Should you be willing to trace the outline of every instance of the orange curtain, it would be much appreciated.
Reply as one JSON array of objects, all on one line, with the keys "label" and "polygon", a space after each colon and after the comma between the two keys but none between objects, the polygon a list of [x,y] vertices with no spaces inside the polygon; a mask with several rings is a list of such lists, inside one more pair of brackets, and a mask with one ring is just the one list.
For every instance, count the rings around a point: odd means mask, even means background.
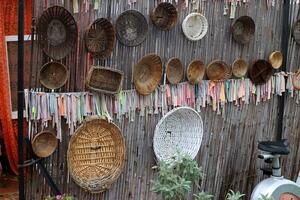
[{"label": "orange curtain", "polygon": [[[0,118],[2,126],[2,130],[4,139],[5,147],[10,165],[12,171],[16,174],[18,174],[18,170],[17,166],[18,162],[18,152],[17,137],[16,130],[14,130],[12,121],[11,116],[10,89],[9,74],[7,62],[7,56],[5,40],[5,35],[17,35],[18,21],[18,0],[0,0],[0,57],[0,81],[1,79],[0,88]],[[25,3],[25,11],[24,34],[30,34],[31,30],[31,7],[32,5],[31,0],[27,0]]]}]

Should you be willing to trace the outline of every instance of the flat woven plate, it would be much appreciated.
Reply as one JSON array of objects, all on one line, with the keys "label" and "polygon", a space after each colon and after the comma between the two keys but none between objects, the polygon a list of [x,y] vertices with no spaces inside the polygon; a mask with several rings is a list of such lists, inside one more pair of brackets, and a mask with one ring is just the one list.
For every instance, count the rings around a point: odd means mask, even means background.
[{"label": "flat woven plate", "polygon": [[179,107],[174,109],[169,112],[160,120],[156,126],[154,134],[153,143],[154,152],[156,157],[159,161],[163,160],[166,161],[173,157],[179,152],[185,155],[185,154],[189,156],[193,159],[196,157],[200,148],[203,136],[203,124],[202,119],[198,112],[191,108],[187,107]]},{"label": "flat woven plate", "polygon": [[232,31],[233,37],[235,41],[241,44],[245,44],[249,42],[252,37],[254,36],[255,32],[255,23],[253,19],[251,17],[247,16],[242,16],[235,21],[232,26]]},{"label": "flat woven plate", "polygon": [[148,31],[148,24],[146,18],[139,12],[135,10],[128,10],[124,12],[117,18],[116,23],[116,27],[117,37],[119,41],[123,44],[127,46],[136,46],[142,43],[146,38]]},{"label": "flat woven plate", "polygon": [[183,72],[183,67],[181,62],[180,59],[174,57],[174,58],[169,59],[169,60],[166,65],[166,75],[168,80],[171,84],[175,84],[179,83],[182,79],[184,71]]},{"label": "flat woven plate", "polygon": [[299,46],[300,44],[300,19],[298,19],[294,24],[292,30],[292,34],[295,41]]},{"label": "flat woven plate", "polygon": [[190,84],[198,84],[203,78],[205,74],[205,67],[204,63],[200,60],[193,60],[189,65],[187,71],[187,78]]},{"label": "flat woven plate", "polygon": [[208,79],[211,80],[215,81],[220,80],[225,80],[230,78],[232,74],[230,67],[223,61],[219,60],[215,60],[208,64],[208,66],[206,72]]},{"label": "flat woven plate", "polygon": [[259,85],[264,84],[271,78],[273,73],[273,69],[271,65],[268,61],[264,60],[256,60],[258,61],[254,62],[249,71],[249,75],[252,82],[255,84]]},{"label": "flat woven plate", "polygon": [[49,131],[45,130],[45,131],[40,132],[36,135],[34,137],[32,141],[32,148],[34,153],[39,157],[44,158],[50,156],[56,149],[58,145],[58,142],[55,134],[51,131]]},{"label": "flat woven plate", "polygon": [[44,11],[38,21],[37,28],[37,39],[39,43],[45,54],[54,59],[58,60],[63,58],[69,54],[77,43],[77,37],[78,31],[76,22],[71,13],[63,7],[59,6],[53,6]]},{"label": "flat woven plate", "polygon": [[233,62],[232,67],[232,72],[235,77],[240,78],[244,77],[247,73],[248,69],[248,63],[243,59],[239,59],[241,58],[237,59]]},{"label": "flat woven plate", "polygon": [[167,2],[161,2],[157,7],[153,9],[150,16],[153,23],[158,27],[163,30],[168,30],[175,26],[177,21],[177,17],[178,15],[176,7],[172,4]]},{"label": "flat woven plate", "polygon": [[206,34],[208,30],[208,22],[205,16],[199,13],[191,13],[185,18],[182,24],[182,29],[184,34],[189,40],[193,41],[197,41],[203,38]]},{"label": "flat woven plate", "polygon": [[281,51],[276,51],[272,52],[269,56],[269,62],[272,66],[274,69],[278,69],[282,66],[283,60],[283,53],[282,55]]},{"label": "flat woven plate", "polygon": [[70,141],[67,156],[68,168],[71,176],[78,185],[92,193],[99,193],[110,188],[111,184],[116,181],[116,180],[122,172],[125,160],[125,146],[124,139],[119,128],[115,124],[105,121],[107,120],[96,118],[91,118],[82,124],[75,132]]}]

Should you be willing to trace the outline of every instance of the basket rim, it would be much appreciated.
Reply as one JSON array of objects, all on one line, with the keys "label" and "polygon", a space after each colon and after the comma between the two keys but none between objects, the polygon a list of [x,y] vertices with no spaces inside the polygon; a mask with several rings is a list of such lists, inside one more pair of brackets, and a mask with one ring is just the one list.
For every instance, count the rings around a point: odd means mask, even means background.
[{"label": "basket rim", "polygon": [[34,136],[31,142],[32,147],[33,145],[36,141],[39,136],[46,133],[52,136],[56,139],[55,142],[56,140],[55,145],[55,149],[54,147],[50,154],[46,156],[41,156],[35,152],[34,148],[32,148],[33,151],[35,155],[37,155],[39,157],[44,158],[48,157],[52,155],[56,149],[58,145],[58,141],[56,135],[55,136],[54,131],[50,130],[44,130],[40,132]]},{"label": "basket rim", "polygon": [[[189,14],[184,18],[184,19],[182,23],[182,28],[183,32],[187,39],[191,40],[192,41],[198,41],[205,37],[206,33],[207,35],[208,29],[208,21],[206,17],[202,14],[197,12],[193,12]],[[194,17],[196,16],[200,16],[203,20],[201,21],[204,21],[205,25],[204,32],[203,30],[202,34],[198,35],[198,37],[192,37],[188,35],[187,30],[186,24],[189,18]]]}]

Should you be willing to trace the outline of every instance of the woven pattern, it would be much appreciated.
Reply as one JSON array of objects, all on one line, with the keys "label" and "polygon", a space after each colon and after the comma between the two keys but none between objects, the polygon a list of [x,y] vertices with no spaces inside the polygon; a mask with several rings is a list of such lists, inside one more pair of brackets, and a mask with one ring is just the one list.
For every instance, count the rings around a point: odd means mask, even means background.
[{"label": "woven pattern", "polygon": [[242,16],[235,21],[232,27],[232,31],[234,40],[239,43],[241,44],[245,44],[249,42],[252,37],[254,36],[255,32],[255,24],[252,18],[248,16]]},{"label": "woven pattern", "polygon": [[292,30],[292,35],[295,41],[299,46],[300,44],[300,19],[298,19],[294,24]]},{"label": "woven pattern", "polygon": [[125,146],[124,139],[119,128],[114,124],[102,119],[92,117],[79,127],[71,138],[67,154],[67,159],[69,171],[71,176],[78,185],[92,193],[99,193],[109,189],[111,185],[120,175],[124,165],[125,155]]},{"label": "woven pattern", "polygon": [[184,71],[183,68],[182,64],[180,60],[180,59],[174,57],[174,58],[169,59],[169,60],[166,65],[166,75],[168,80],[171,84],[175,84],[179,83],[182,79]]},{"label": "woven pattern", "polygon": [[264,60],[257,60],[251,67],[249,71],[249,76],[251,80],[254,84],[260,85],[265,83],[271,78],[273,73],[273,69],[271,65],[268,61]]},{"label": "woven pattern", "polygon": [[232,72],[235,77],[240,78],[244,77],[247,73],[248,69],[248,63],[243,59],[237,59],[233,62],[232,67]]},{"label": "woven pattern", "polygon": [[40,157],[44,158],[49,156],[56,150],[58,143],[56,136],[52,131],[42,131],[36,135],[32,141],[32,148],[34,153],[39,157]]},{"label": "woven pattern", "polygon": [[208,22],[205,16],[199,13],[191,13],[185,18],[182,24],[182,29],[184,34],[189,40],[196,41],[202,39],[206,34],[208,30]]},{"label": "woven pattern", "polygon": [[178,15],[177,10],[173,4],[166,2],[161,2],[157,7],[153,9],[150,16],[153,23],[158,27],[163,30],[168,30],[175,26],[177,21],[177,17]]},{"label": "woven pattern", "polygon": [[172,110],[165,115],[159,122],[156,126],[154,134],[153,143],[154,152],[158,160],[168,160],[178,152],[189,155],[191,158],[195,158],[200,148],[203,136],[203,124],[201,116],[197,113],[194,109],[186,107],[180,107]]},{"label": "woven pattern", "polygon": [[232,74],[232,71],[230,67],[223,61],[217,60],[215,60],[208,64],[208,66],[206,72],[208,79],[211,80],[215,81],[218,80],[225,80],[230,78]]},{"label": "woven pattern", "polygon": [[187,78],[190,84],[195,85],[193,84],[198,84],[203,78],[205,74],[205,67],[204,63],[200,60],[193,60],[189,65],[187,71]]},{"label": "woven pattern", "polygon": [[283,56],[281,52],[279,51],[275,51],[271,53],[269,57],[269,62],[272,66],[274,69],[278,69],[282,66],[283,60]]}]

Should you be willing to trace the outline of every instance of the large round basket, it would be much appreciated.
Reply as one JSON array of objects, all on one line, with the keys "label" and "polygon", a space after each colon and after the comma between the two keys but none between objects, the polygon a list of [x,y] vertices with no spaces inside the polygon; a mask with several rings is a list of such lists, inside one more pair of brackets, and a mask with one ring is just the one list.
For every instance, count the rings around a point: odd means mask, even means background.
[{"label": "large round basket", "polygon": [[161,80],[163,71],[162,68],[162,64],[161,60],[159,56],[155,54],[150,54],[145,56],[134,66],[133,79],[136,89],[140,95],[148,95],[154,91],[157,87]]},{"label": "large round basket", "polygon": [[110,21],[105,18],[99,18],[94,21],[89,27],[86,31],[85,36],[85,44],[88,51],[95,57],[100,59],[104,59],[108,58],[111,54],[113,50],[115,43],[115,33],[114,28]]},{"label": "large round basket", "polygon": [[272,52],[269,56],[269,62],[272,66],[274,69],[278,69],[282,66],[283,60],[283,53],[282,55],[281,51],[276,51]]},{"label": "large round basket", "polygon": [[213,81],[221,80],[225,80],[230,78],[232,74],[232,72],[230,68],[225,62],[219,60],[215,60],[208,64],[208,66],[206,72],[208,79],[212,80]]},{"label": "large round basket", "polygon": [[292,35],[295,41],[299,46],[300,44],[300,19],[298,19],[294,24],[292,28]]},{"label": "large round basket", "polygon": [[264,60],[257,60],[251,67],[249,71],[249,76],[252,82],[255,84],[259,85],[264,84],[272,77],[273,69],[271,65],[268,61]]},{"label": "large round basket", "polygon": [[235,41],[241,44],[245,44],[249,42],[252,37],[254,36],[255,30],[255,25],[254,21],[251,17],[247,16],[242,16],[235,21],[232,26],[232,31],[233,37]]},{"label": "large round basket", "polygon": [[139,12],[135,10],[128,10],[119,15],[119,16],[116,21],[116,27],[117,37],[119,41],[123,44],[127,46],[136,46],[142,43],[146,38],[148,31],[148,24],[146,18]]},{"label": "large round basket", "polygon": [[57,89],[61,87],[67,82],[68,76],[68,71],[65,65],[62,64],[57,62],[51,62],[44,64],[40,71],[39,77],[40,79],[40,83],[45,87],[49,89]]},{"label": "large round basket", "polygon": [[61,59],[68,55],[74,48],[77,42],[77,35],[78,31],[76,22],[71,13],[63,7],[59,6],[53,6],[44,11],[38,21],[37,27],[37,39],[41,47],[45,53],[50,57],[57,60]]},{"label": "large round basket", "polygon": [[204,63],[200,60],[193,60],[189,65],[187,71],[187,78],[190,84],[195,85],[193,84],[198,84],[203,78],[205,74],[205,67]]},{"label": "large round basket", "polygon": [[49,130],[45,130],[37,134],[33,139],[31,143],[32,143],[32,149],[36,156],[43,158],[50,156],[56,149],[58,144],[58,142],[56,136],[53,132]]},{"label": "large round basket", "polygon": [[247,73],[248,69],[248,63],[243,59],[239,58],[235,60],[232,65],[232,72],[235,77],[240,78],[244,77]]},{"label": "large round basket", "polygon": [[184,71],[183,72],[183,67],[181,62],[180,59],[174,57],[170,59],[169,59],[166,65],[166,76],[168,80],[171,84],[175,84],[179,83],[182,79]]},{"label": "large round basket", "polygon": [[125,146],[124,139],[119,128],[114,124],[103,119],[92,117],[80,126],[70,140],[67,155],[67,161],[70,174],[73,179],[79,186],[92,193],[99,193],[109,189],[112,183],[116,181],[123,169],[125,158]]},{"label": "large round basket", "polygon": [[187,107],[180,107],[174,109],[169,112],[160,120],[156,126],[154,134],[153,143],[154,152],[158,160],[161,161],[161,160],[168,161],[179,152],[187,155],[194,159],[198,153],[200,148],[203,136],[203,124],[201,116],[194,109]]},{"label": "large round basket", "polygon": [[205,16],[199,13],[191,13],[185,18],[182,24],[182,29],[184,34],[187,38],[188,39],[192,41],[197,41],[203,38],[206,34],[208,30],[208,22]]},{"label": "large round basket", "polygon": [[155,8],[153,10],[150,15],[152,22],[158,27],[163,30],[168,30],[172,28],[172,27],[176,25],[178,13],[177,14],[177,10],[173,4],[166,2],[162,2]]}]

